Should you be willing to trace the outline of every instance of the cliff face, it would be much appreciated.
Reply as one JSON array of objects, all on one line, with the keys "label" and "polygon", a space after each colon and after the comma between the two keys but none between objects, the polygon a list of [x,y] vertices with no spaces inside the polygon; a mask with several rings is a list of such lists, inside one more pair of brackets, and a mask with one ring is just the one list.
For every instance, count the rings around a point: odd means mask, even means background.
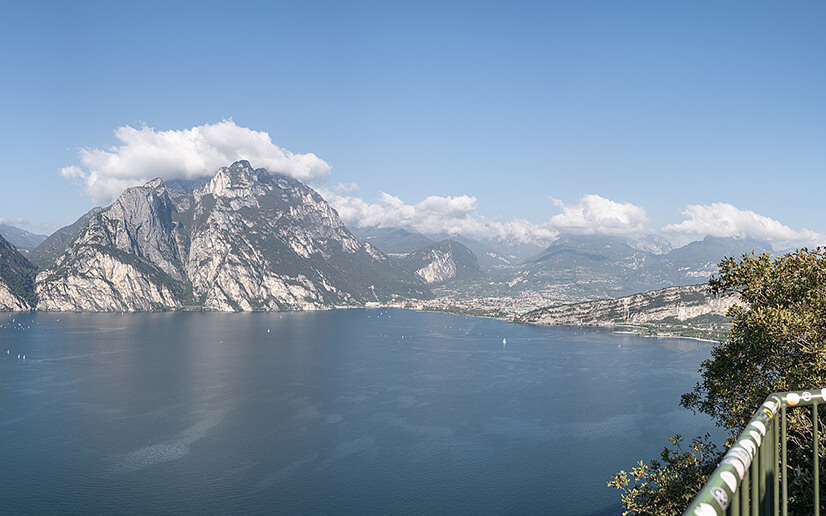
[{"label": "cliff face", "polygon": [[445,240],[425,247],[401,259],[400,263],[403,268],[429,284],[442,283],[454,279],[462,279],[473,278],[481,275],[481,270],[476,257],[467,247],[458,242],[451,240]]},{"label": "cliff face", "polygon": [[31,263],[17,251],[13,246],[0,235],[0,311],[24,311],[32,309],[36,303],[34,287],[34,280],[35,270]]},{"label": "cliff face", "polygon": [[178,182],[170,189],[159,178],[141,187],[129,188],[113,205],[94,216],[84,231],[50,267],[38,275],[39,310],[163,310],[187,308],[228,311],[245,310],[306,309],[356,305],[369,301],[388,300],[395,295],[427,294],[427,289],[421,283],[403,278],[382,253],[358,241],[342,223],[335,211],[312,189],[294,179],[253,169],[245,160],[219,170],[207,184]]},{"label": "cliff face", "polygon": [[624,324],[643,324],[660,321],[669,318],[684,321],[705,315],[715,315],[724,316],[729,307],[739,302],[738,295],[716,296],[709,293],[706,285],[674,287],[613,299],[545,307],[527,313],[520,317],[520,322],[550,325],[571,325],[612,326]]},{"label": "cliff face", "polygon": [[23,300],[12,292],[8,285],[1,281],[0,282],[0,311],[27,311],[32,308]]}]

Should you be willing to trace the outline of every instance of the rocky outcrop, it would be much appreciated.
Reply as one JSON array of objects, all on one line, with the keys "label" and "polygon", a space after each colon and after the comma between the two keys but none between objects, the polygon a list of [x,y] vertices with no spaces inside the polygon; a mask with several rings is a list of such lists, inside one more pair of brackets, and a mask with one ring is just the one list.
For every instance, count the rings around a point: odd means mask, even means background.
[{"label": "rocky outcrop", "polygon": [[14,294],[6,284],[0,281],[0,311],[27,311],[32,308],[23,300]]},{"label": "rocky outcrop", "polygon": [[405,279],[383,254],[354,238],[334,211],[315,191],[295,179],[254,169],[244,160],[219,170],[209,182],[177,182],[169,189],[160,178],[125,191],[112,206],[94,215],[85,230],[49,268],[38,275],[39,310],[154,310],[199,309],[230,311],[297,309],[360,305],[368,301],[387,301],[398,295],[427,295],[427,289],[420,282]]},{"label": "rocky outcrop", "polygon": [[481,271],[477,258],[467,247],[458,242],[451,240],[444,240],[428,246],[402,258],[399,263],[406,270],[414,274],[429,284],[443,283],[455,279],[466,279],[478,277]]},{"label": "rocky outcrop", "polygon": [[734,294],[719,296],[709,293],[707,285],[695,285],[673,287],[612,299],[551,306],[528,312],[519,318],[520,322],[548,325],[572,325],[605,326],[646,324],[672,318],[678,321],[684,321],[705,315],[725,315],[729,307],[740,302],[738,296]]}]

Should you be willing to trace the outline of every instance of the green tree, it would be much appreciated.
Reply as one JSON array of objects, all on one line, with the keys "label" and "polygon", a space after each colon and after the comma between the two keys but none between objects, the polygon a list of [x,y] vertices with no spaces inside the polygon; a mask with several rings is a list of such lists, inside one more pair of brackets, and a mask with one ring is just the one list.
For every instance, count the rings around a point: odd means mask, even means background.
[{"label": "green tree", "polygon": [[[692,391],[682,397],[681,406],[710,415],[729,434],[726,445],[730,445],[768,395],[776,391],[799,390],[826,386],[826,248],[810,250],[804,248],[773,259],[767,254],[745,255],[740,259],[726,258],[719,265],[719,273],[709,281],[713,293],[738,292],[744,305],[731,307],[732,328],[726,340],[712,350],[711,357],[701,364],[701,379]],[[710,448],[695,445],[687,451],[666,449],[663,453],[680,460],[643,462],[629,475],[621,471],[608,484],[624,491],[622,498],[625,514],[679,514],[713,470],[707,468]],[[808,411],[790,411],[788,423],[790,464],[800,467],[786,471],[791,481],[790,498],[792,513],[810,512],[811,464],[812,421]],[[680,508],[666,508],[659,496],[681,503]],[[634,471],[643,471],[642,477],[634,476]],[[651,491],[663,494],[651,497]]]},{"label": "green tree", "polygon": [[693,438],[689,449],[683,449],[683,436],[677,435],[667,440],[673,448],[666,446],[661,453],[661,460],[653,460],[647,464],[641,460],[629,472],[621,471],[608,482],[608,486],[620,489],[624,515],[633,514],[655,515],[680,514],[716,467],[722,453],[710,440],[710,435]]}]

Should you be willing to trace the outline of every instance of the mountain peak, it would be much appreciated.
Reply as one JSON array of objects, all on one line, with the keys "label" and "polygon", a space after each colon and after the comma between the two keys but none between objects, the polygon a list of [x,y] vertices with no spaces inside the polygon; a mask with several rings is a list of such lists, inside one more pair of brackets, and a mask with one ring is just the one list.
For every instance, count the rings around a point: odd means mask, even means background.
[{"label": "mountain peak", "polygon": [[212,194],[216,196],[224,196],[235,197],[248,195],[250,189],[257,180],[255,172],[248,161],[244,160],[238,160],[228,167],[224,167],[220,168],[212,179],[207,184],[204,189],[204,193]]},{"label": "mountain peak", "polygon": [[160,177],[156,177],[150,181],[145,184],[144,187],[151,188],[161,188],[165,186],[164,182]]},{"label": "mountain peak", "polygon": [[239,160],[232,163],[229,168],[232,169],[247,169],[251,171],[253,170],[249,161],[247,160]]}]

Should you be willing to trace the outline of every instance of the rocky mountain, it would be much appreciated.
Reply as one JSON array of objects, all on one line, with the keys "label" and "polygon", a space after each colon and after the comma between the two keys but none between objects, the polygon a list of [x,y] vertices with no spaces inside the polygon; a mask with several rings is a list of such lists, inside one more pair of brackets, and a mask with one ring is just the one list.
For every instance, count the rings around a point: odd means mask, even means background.
[{"label": "rocky mountain", "polygon": [[699,281],[706,280],[713,274],[717,272],[717,264],[725,257],[738,257],[753,252],[757,254],[768,253],[774,253],[770,243],[748,238],[714,237],[708,236],[702,240],[692,242],[682,247],[673,250],[666,255],[668,264],[673,270],[673,275],[675,284],[693,283]]},{"label": "rocky mountain", "polygon": [[47,238],[46,235],[35,234],[18,227],[0,222],[0,236],[13,245],[20,251],[25,253],[35,248]]},{"label": "rocky mountain", "polygon": [[635,248],[623,239],[595,235],[575,236],[562,236],[544,250],[529,259],[521,266],[505,272],[499,280],[507,283],[511,290],[553,290],[565,293],[565,298],[580,299],[614,297],[673,285],[668,274],[659,267],[662,256]]},{"label": "rocky mountain", "polygon": [[470,279],[479,277],[482,273],[476,256],[465,245],[453,240],[444,240],[423,248],[400,259],[399,263],[402,269],[416,275],[428,284],[442,283],[456,279]]},{"label": "rocky mountain", "polygon": [[664,238],[655,234],[649,234],[638,237],[630,237],[624,240],[627,244],[636,249],[656,254],[666,254],[673,250],[673,245]]},{"label": "rocky mountain", "polygon": [[160,179],[126,190],[113,205],[93,215],[81,233],[48,268],[37,276],[38,309],[95,311],[199,309],[230,311],[245,310],[309,309],[325,307],[361,305],[370,301],[388,301],[397,296],[427,296],[430,292],[422,282],[406,277],[381,251],[356,239],[342,223],[336,212],[313,189],[290,177],[253,169],[247,161],[240,161],[221,169],[209,181],[175,181],[167,185]]},{"label": "rocky mountain", "polygon": [[35,272],[35,267],[6,240],[0,235],[0,311],[23,311],[32,309],[36,304],[34,284]]},{"label": "rocky mountain", "polygon": [[710,315],[723,317],[731,306],[739,302],[738,295],[716,296],[710,293],[706,285],[693,285],[672,287],[618,298],[545,307],[527,313],[519,317],[520,322],[548,325],[579,325],[598,326],[639,325],[670,320],[684,322]]},{"label": "rocky mountain", "polygon": [[407,254],[412,253],[429,245],[434,243],[434,241],[420,233],[414,232],[399,228],[382,228],[373,227],[369,228],[360,228],[353,231],[354,235],[358,237],[361,241],[367,242],[384,253],[398,255]]},{"label": "rocky mountain", "polygon": [[477,258],[481,268],[486,271],[492,269],[509,268],[521,263],[526,259],[541,251],[542,247],[534,244],[515,241],[507,241],[494,238],[472,238],[457,234],[440,233],[426,235],[434,241],[453,240],[462,244],[472,251]]},{"label": "rocky mountain", "polygon": [[83,231],[89,223],[94,215],[100,212],[104,208],[96,207],[85,214],[72,224],[57,230],[29,252],[26,258],[40,269],[44,269],[52,266],[57,258],[66,251],[68,247]]},{"label": "rocky mountain", "polygon": [[641,249],[639,244],[622,238],[591,235],[587,236],[564,236],[551,243],[549,247],[520,266],[502,270],[494,276],[494,284],[499,285],[500,293],[526,291],[550,293],[560,299],[581,300],[617,297],[671,286],[690,285],[706,281],[717,269],[716,265],[726,256],[738,257],[749,252],[771,252],[771,246],[764,242],[746,239],[708,237],[704,240],[660,254]]}]

